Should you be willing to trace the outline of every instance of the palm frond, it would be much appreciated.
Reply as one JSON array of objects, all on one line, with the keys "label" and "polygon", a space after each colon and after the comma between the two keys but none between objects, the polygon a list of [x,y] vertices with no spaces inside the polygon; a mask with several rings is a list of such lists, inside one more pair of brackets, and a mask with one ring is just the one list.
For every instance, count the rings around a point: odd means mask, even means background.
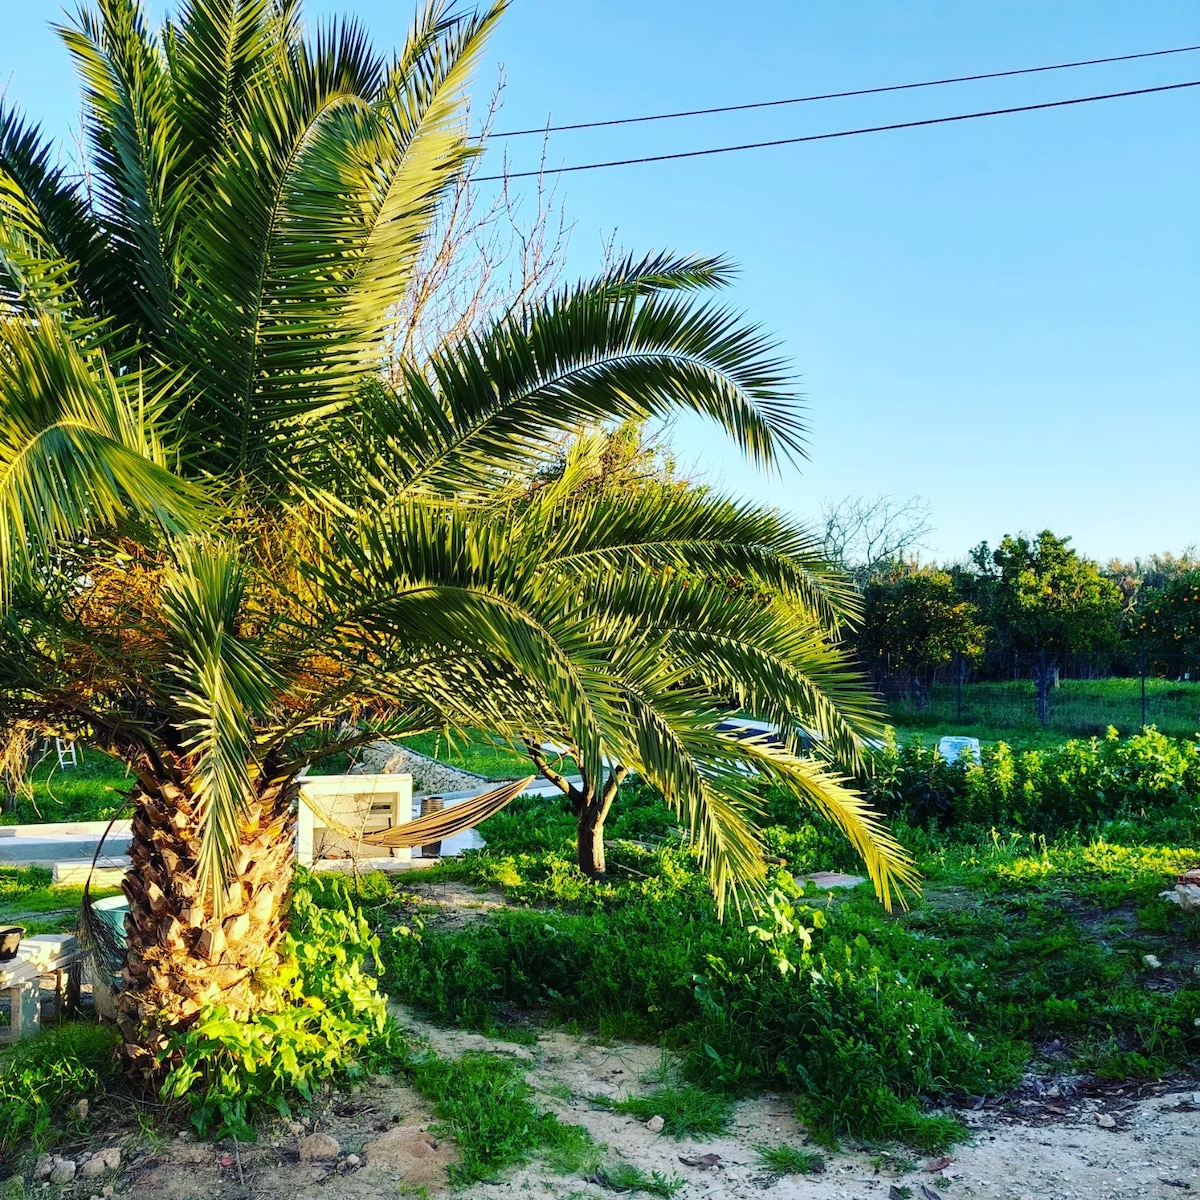
[{"label": "palm frond", "polygon": [[239,632],[247,580],[231,549],[204,540],[179,545],[175,564],[163,578],[162,607],[172,645],[173,698],[184,717],[180,728],[190,766],[187,780],[202,831],[198,867],[201,885],[211,888],[217,908],[238,847],[239,826],[252,796],[257,774],[255,725],[271,713],[286,682]]},{"label": "palm frond", "polygon": [[[54,161],[52,148],[35,127],[0,102],[0,256],[0,302],[18,303],[31,293],[40,306],[47,299],[57,299],[68,284],[77,289],[92,317],[106,316],[105,302],[112,282],[105,275],[105,240],[78,187]],[[47,283],[52,290],[49,298],[42,294]]]},{"label": "palm frond", "polygon": [[0,512],[5,536],[0,540],[0,589],[6,598],[20,562],[49,559],[58,546],[97,531],[140,520],[174,535],[198,528],[206,518],[200,493],[169,472],[156,428],[154,404],[140,392],[137,377],[115,377],[101,352],[84,353],[78,330],[48,316],[36,322],[0,322]]},{"label": "palm frond", "polygon": [[784,455],[803,453],[803,425],[789,379],[772,341],[729,309],[696,301],[685,291],[658,289],[617,273],[611,283],[604,279],[551,296],[438,353],[419,369],[410,364],[389,410],[377,396],[372,421],[382,436],[376,458],[398,488],[465,493],[493,485],[504,472],[538,469],[558,453],[553,435],[571,432],[581,423],[654,418],[691,410],[716,421],[753,460],[769,465]]},{"label": "palm frond", "polygon": [[158,340],[165,338],[174,313],[178,258],[178,223],[189,198],[182,174],[182,147],[164,55],[139,0],[96,0],[95,7],[82,9],[74,22],[58,29],[72,55],[84,85],[84,124],[92,147],[94,196],[98,215],[109,242],[115,269],[125,281],[124,298],[112,297],[117,313]]}]

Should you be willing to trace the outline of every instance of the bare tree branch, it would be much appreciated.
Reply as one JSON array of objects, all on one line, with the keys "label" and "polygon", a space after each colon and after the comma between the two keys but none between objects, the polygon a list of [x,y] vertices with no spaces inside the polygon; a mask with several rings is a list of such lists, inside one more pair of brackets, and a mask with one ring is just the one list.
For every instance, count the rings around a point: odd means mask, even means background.
[{"label": "bare tree branch", "polygon": [[915,494],[904,500],[884,494],[873,497],[849,496],[838,502],[826,501],[822,510],[823,544],[827,556],[861,584],[885,566],[895,562],[906,554],[924,547],[923,539],[931,532],[930,505],[924,498]]}]

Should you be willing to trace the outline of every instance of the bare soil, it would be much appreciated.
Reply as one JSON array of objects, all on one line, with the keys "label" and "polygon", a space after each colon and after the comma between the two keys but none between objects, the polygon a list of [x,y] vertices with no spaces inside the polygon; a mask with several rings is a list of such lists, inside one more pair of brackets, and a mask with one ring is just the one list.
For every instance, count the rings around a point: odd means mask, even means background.
[{"label": "bare soil", "polygon": [[[1191,1088],[1141,1096],[1122,1092],[1049,1095],[1035,1083],[1000,1105],[962,1113],[973,1137],[944,1160],[916,1160],[901,1153],[851,1149],[825,1154],[823,1173],[780,1178],[763,1169],[755,1145],[813,1147],[795,1118],[790,1096],[769,1093],[740,1103],[728,1133],[694,1142],[652,1133],[640,1122],[598,1107],[589,1098],[650,1091],[671,1067],[657,1047],[577,1037],[557,1029],[540,1033],[535,1044],[518,1045],[460,1031],[435,1028],[398,1008],[397,1017],[443,1056],[483,1049],[521,1059],[546,1108],[588,1130],[609,1165],[624,1161],[683,1183],[679,1200],[771,1200],[1145,1200],[1183,1200],[1200,1192],[1200,1102]],[[113,1125],[97,1116],[94,1140],[58,1149],[79,1163],[102,1148],[120,1145],[123,1159],[119,1172],[62,1186],[31,1184],[31,1195],[82,1198],[110,1194],[141,1200],[365,1200],[378,1197],[450,1195],[446,1172],[455,1155],[454,1145],[427,1134],[431,1118],[424,1101],[410,1089],[381,1075],[352,1093],[323,1096],[303,1125],[280,1123],[253,1145],[197,1143],[189,1134],[158,1136],[147,1119]],[[601,1198],[616,1194],[592,1179],[556,1176],[535,1162],[494,1183],[479,1183],[455,1193],[462,1200]],[[330,1134],[341,1147],[336,1161],[300,1161],[301,1139],[313,1131]],[[684,1164],[714,1154],[713,1166]]]}]

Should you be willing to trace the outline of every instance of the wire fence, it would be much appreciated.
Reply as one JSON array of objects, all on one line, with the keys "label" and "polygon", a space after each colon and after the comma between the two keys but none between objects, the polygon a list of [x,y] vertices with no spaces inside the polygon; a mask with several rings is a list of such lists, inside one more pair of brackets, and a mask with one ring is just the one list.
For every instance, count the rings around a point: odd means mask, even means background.
[{"label": "wire fence", "polygon": [[1200,681],[1186,677],[1167,677],[1138,669],[1134,674],[1112,675],[1110,660],[1090,660],[1085,656],[1069,656],[1050,676],[1044,721],[1039,713],[1037,686],[1033,670],[1014,665],[1013,678],[980,680],[961,670],[943,670],[922,676],[900,670],[876,676],[875,684],[892,720],[906,724],[955,725],[967,732],[976,729],[1035,731],[1044,728],[1073,735],[1103,735],[1110,726],[1127,735],[1149,725],[1174,736],[1192,737],[1200,731]]}]

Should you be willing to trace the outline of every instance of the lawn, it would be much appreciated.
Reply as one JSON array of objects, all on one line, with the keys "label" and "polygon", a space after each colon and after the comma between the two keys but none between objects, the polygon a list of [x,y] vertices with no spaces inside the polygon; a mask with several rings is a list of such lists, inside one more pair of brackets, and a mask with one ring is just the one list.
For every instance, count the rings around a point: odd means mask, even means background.
[{"label": "lawn", "polygon": [[[953,685],[932,685],[926,707],[920,709],[906,701],[889,706],[889,717],[899,728],[924,728],[937,733],[967,733],[993,740],[1017,731],[1026,736],[1044,733],[1036,717],[1034,684],[1030,681],[976,682],[963,687],[962,716],[958,712],[957,692]],[[1142,728],[1141,684],[1137,677],[1094,680],[1063,679],[1051,692],[1049,730],[1061,735],[1101,735],[1109,725],[1126,735]],[[1146,681],[1146,722],[1173,736],[1194,736],[1200,728],[1200,683],[1152,678]]]},{"label": "lawn", "polygon": [[78,767],[59,769],[55,752],[42,755],[27,779],[5,800],[0,818],[1,825],[101,820],[128,815],[127,796],[134,782],[124,766],[110,756],[99,751],[80,747],[78,751],[80,761]]}]

